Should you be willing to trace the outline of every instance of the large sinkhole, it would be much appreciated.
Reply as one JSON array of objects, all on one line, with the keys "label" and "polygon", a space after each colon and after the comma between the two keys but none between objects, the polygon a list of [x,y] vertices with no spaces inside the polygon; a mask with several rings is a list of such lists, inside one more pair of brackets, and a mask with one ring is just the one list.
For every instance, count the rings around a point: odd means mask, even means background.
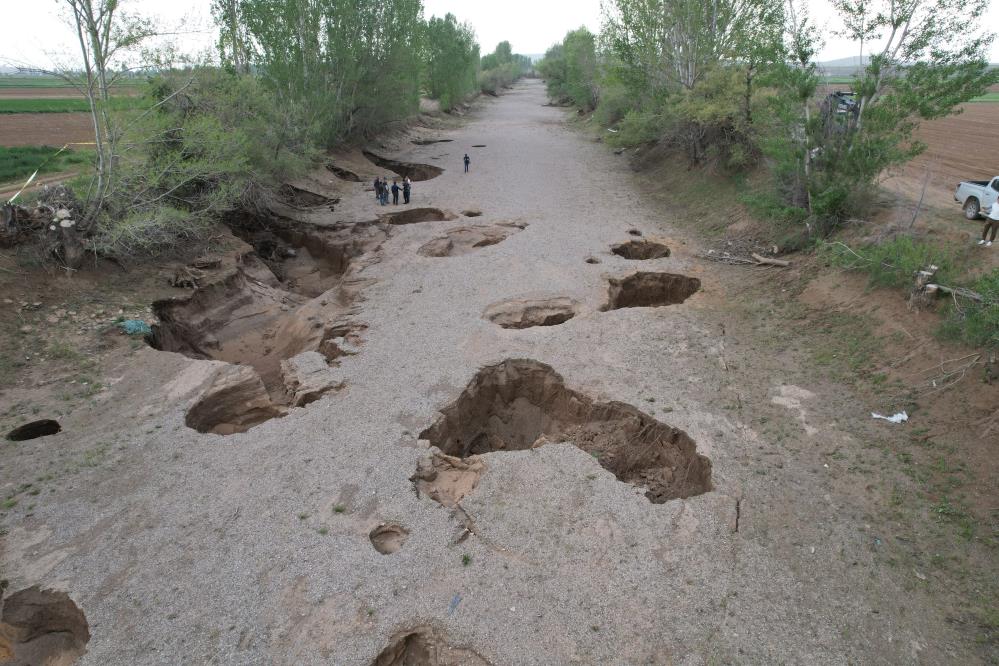
[{"label": "large sinkhole", "polygon": [[0,663],[18,666],[67,666],[74,663],[85,653],[90,637],[89,625],[84,614],[66,593],[33,586],[14,593],[3,599],[0,620]]},{"label": "large sinkhole", "polygon": [[662,423],[632,406],[618,402],[598,402],[565,386],[564,379],[549,366],[533,360],[514,359],[481,369],[456,401],[444,409],[437,421],[419,436],[449,455],[461,458],[497,451],[525,450],[549,442],[569,442],[589,453],[620,480],[647,489],[646,496],[653,504],[700,494],[711,489],[711,464],[709,459],[697,453],[694,441],[683,431]]},{"label": "large sinkhole", "polygon": [[413,181],[423,181],[430,180],[439,176],[445,171],[442,168],[432,165],[399,161],[381,156],[369,151],[363,151],[364,156],[368,158],[373,163],[381,167],[392,171],[402,177],[408,177]]},{"label": "large sinkhole", "polygon": [[608,301],[602,310],[609,310],[632,307],[656,307],[680,304],[700,289],[701,284],[699,279],[671,273],[647,272],[638,272],[622,278],[613,278],[609,280]]},{"label": "large sinkhole", "polygon": [[327,364],[358,345],[361,326],[350,322],[353,289],[343,283],[354,259],[377,248],[387,235],[378,225],[356,225],[337,230],[287,226],[234,226],[234,232],[253,246],[255,251],[242,256],[236,266],[203,276],[193,294],[155,302],[152,307],[159,320],[148,341],[154,348],[183,354],[191,358],[216,360],[243,367],[247,372],[221,375],[188,414],[188,425],[202,432],[225,434],[242,431],[285,412],[285,406],[303,406],[344,384]]}]

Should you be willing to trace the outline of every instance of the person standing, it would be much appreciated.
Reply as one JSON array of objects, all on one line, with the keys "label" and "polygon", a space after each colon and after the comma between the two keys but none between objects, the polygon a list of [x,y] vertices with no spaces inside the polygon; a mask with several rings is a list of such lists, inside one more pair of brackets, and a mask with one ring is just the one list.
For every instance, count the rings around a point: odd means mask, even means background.
[{"label": "person standing", "polygon": [[392,183],[391,189],[393,201],[393,205],[399,205],[399,198],[400,188],[398,184],[397,180],[393,180],[393,185]]},{"label": "person standing", "polygon": [[381,201],[381,181],[380,177],[376,176],[373,184],[376,197],[376,200]]},{"label": "person standing", "polygon": [[404,180],[403,187],[404,204],[410,204],[411,188],[411,180],[407,175]]},{"label": "person standing", "polygon": [[[991,247],[996,238],[999,227],[999,198],[992,204],[986,219],[982,234],[982,238],[977,245],[984,245],[987,247]],[[990,237],[987,237],[991,231]]]},{"label": "person standing", "polygon": [[389,201],[389,189],[388,178],[387,176],[382,179],[382,197],[381,201],[382,205],[388,205]]},{"label": "person standing", "polygon": [[464,156],[463,160],[464,164],[464,169],[465,173],[469,173],[470,158],[467,152]]}]

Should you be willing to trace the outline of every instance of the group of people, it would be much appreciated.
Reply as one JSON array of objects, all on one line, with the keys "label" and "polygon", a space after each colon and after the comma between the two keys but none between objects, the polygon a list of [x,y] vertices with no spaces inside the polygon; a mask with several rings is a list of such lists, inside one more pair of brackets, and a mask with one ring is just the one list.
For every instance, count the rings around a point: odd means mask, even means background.
[{"label": "group of people", "polygon": [[381,205],[388,205],[390,193],[393,205],[398,205],[400,192],[403,194],[404,204],[409,204],[411,195],[412,183],[409,176],[405,177],[401,186],[397,179],[393,179],[390,186],[388,177],[383,178],[376,177],[374,183],[374,190],[376,198]]}]

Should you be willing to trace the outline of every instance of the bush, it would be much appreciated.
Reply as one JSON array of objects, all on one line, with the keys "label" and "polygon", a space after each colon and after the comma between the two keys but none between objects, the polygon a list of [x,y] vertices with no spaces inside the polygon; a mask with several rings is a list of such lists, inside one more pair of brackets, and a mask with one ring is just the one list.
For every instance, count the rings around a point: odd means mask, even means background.
[{"label": "bush", "polygon": [[159,77],[152,82],[146,112],[134,112],[121,118],[120,126],[126,129],[116,165],[115,184],[109,197],[103,201],[88,245],[91,250],[123,259],[154,254],[203,237],[221,215],[239,207],[253,208],[258,197],[304,171],[312,162],[311,126],[293,101],[281,101],[254,77],[208,69]]},{"label": "bush", "polygon": [[999,349],[999,269],[994,269],[992,272],[979,278],[968,287],[983,296],[982,303],[962,299],[959,304],[951,304],[947,317],[941,328],[941,332],[944,336],[956,339],[973,346],[995,349]]},{"label": "bush", "polygon": [[851,270],[867,272],[871,286],[907,288],[911,287],[916,272],[931,264],[938,266],[937,279],[942,282],[947,282],[951,276],[953,263],[953,256],[938,246],[916,240],[907,236],[900,236],[888,241],[852,249],[840,242],[822,243],[819,247],[819,254],[831,264]]},{"label": "bush", "polygon": [[629,110],[625,115],[620,124],[617,132],[609,138],[608,143],[614,146],[623,147],[631,147],[649,143],[658,140],[661,134],[662,119],[657,113],[647,110]]}]

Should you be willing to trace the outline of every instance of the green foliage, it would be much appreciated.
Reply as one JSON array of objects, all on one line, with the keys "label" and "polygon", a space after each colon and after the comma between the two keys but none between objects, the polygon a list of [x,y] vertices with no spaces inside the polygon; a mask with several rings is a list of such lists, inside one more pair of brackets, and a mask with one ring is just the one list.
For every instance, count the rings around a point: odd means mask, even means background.
[{"label": "green foliage", "polygon": [[596,37],[583,27],[568,33],[562,43],[554,46],[548,50],[543,61],[538,66],[539,73],[545,78],[549,97],[559,103],[570,103],[579,108],[586,110],[594,109],[597,102],[597,70]]},{"label": "green foliage", "polygon": [[960,299],[959,303],[952,303],[948,312],[947,318],[941,328],[941,332],[944,336],[958,339],[973,346],[995,349],[999,349],[999,269],[994,269],[991,273],[981,276],[967,287],[984,297],[982,302],[964,299]]},{"label": "green foliage", "polygon": [[898,236],[891,240],[854,249],[840,242],[824,243],[819,246],[819,254],[831,264],[848,269],[867,273],[872,286],[906,288],[912,285],[916,273],[931,264],[938,266],[937,279],[946,283],[951,277],[954,260],[952,255],[938,246],[925,242],[915,240],[908,236]]},{"label": "green foliage", "polygon": [[92,151],[80,150],[66,150],[60,153],[58,148],[43,146],[20,146],[18,147],[0,147],[0,183],[6,183],[20,179],[26,179],[37,169],[42,173],[52,173],[64,171],[87,164],[92,164],[93,158]]},{"label": "green foliage", "polygon": [[426,91],[431,97],[439,100],[443,110],[448,111],[461,101],[476,88],[479,57],[479,48],[473,31],[468,25],[460,24],[452,14],[448,14],[442,19],[433,16],[427,23],[424,33],[423,60],[425,68],[424,77]]},{"label": "green foliage", "polygon": [[478,80],[480,90],[485,94],[496,95],[503,88],[508,87],[514,82],[531,71],[533,67],[529,57],[512,53],[510,43],[504,41],[499,44],[494,52],[487,55],[481,59]]},{"label": "green foliage", "polygon": [[249,56],[265,82],[285,103],[296,105],[316,132],[316,141],[329,147],[352,135],[370,135],[388,123],[417,113],[421,79],[418,51],[422,28],[420,0],[393,0],[359,3],[348,0],[240,0],[238,20],[254,48]]},{"label": "green foliage", "polygon": [[155,80],[151,93],[155,99],[165,100],[151,112],[131,114],[122,124],[130,129],[124,138],[117,179],[99,218],[91,249],[101,253],[125,257],[153,254],[203,236],[220,216],[237,207],[252,208],[261,188],[273,187],[305,170],[314,154],[310,141],[312,133],[306,114],[292,102],[280,102],[256,77],[203,69],[186,76],[172,75]]}]

